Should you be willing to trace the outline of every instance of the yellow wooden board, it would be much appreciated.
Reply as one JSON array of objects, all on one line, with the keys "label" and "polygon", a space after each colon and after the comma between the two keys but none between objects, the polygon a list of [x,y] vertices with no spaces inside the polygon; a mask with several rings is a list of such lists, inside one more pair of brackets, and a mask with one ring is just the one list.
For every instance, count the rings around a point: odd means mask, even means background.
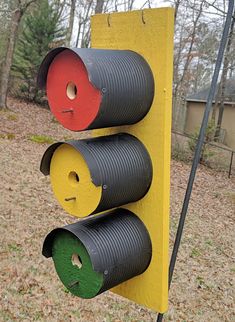
[{"label": "yellow wooden board", "polygon": [[144,143],[150,153],[153,164],[154,177],[150,190],[144,198],[137,202],[124,206],[139,216],[145,224],[150,234],[153,248],[153,254],[150,266],[145,273],[130,280],[113,289],[113,291],[138,303],[160,312],[166,312],[168,304],[168,263],[169,225],[169,203],[170,181],[170,146],[171,124],[172,94],[173,48],[174,9],[170,8],[158,8],[124,13],[100,14],[92,17],[91,42],[92,48],[109,49],[127,49],[135,51],[143,56],[149,64],[153,72],[155,81],[155,96],[151,109],[145,118],[137,124],[109,129],[101,129],[93,131],[93,136],[124,132],[135,135]]}]

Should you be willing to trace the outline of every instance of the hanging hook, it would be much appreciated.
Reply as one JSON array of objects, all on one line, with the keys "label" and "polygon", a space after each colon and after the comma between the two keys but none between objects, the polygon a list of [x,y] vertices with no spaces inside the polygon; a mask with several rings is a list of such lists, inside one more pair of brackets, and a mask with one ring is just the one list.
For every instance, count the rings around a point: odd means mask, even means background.
[{"label": "hanging hook", "polygon": [[110,12],[107,17],[107,21],[108,27],[112,26],[110,24]]},{"label": "hanging hook", "polygon": [[141,17],[143,25],[144,24],[146,24],[145,20],[144,19],[144,10],[141,11]]}]

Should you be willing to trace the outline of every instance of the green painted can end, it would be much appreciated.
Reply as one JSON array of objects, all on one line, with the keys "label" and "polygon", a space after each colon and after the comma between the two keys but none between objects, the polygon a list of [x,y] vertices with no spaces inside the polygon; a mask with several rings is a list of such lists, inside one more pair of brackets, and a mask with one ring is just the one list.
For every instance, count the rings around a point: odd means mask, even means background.
[{"label": "green painted can end", "polygon": [[60,279],[66,288],[73,294],[79,297],[88,299],[96,296],[99,292],[104,282],[103,274],[94,270],[90,257],[86,249],[80,240],[70,232],[63,231],[55,236],[52,248],[52,257],[54,262],[55,268]]}]

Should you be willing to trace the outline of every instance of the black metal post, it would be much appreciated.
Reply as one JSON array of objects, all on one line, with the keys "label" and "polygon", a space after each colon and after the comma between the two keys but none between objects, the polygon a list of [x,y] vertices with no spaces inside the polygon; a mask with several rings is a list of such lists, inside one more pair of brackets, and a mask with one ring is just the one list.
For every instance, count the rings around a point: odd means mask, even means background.
[{"label": "black metal post", "polygon": [[[175,265],[178,252],[182,235],[187,212],[192,190],[195,177],[203,145],[210,112],[216,91],[216,87],[221,66],[223,60],[224,52],[226,45],[231,23],[233,16],[234,4],[234,0],[229,0],[228,10],[221,40],[214,71],[212,79],[211,85],[203,118],[200,130],[198,141],[196,147],[193,161],[188,182],[181,212],[178,226],[169,267],[169,289],[171,283]],[[157,322],[161,322],[163,318],[163,313],[159,313],[157,318]]]},{"label": "black metal post", "polygon": [[231,155],[230,164],[229,169],[229,173],[228,178],[230,178],[232,169],[233,159],[234,152],[232,150]]}]

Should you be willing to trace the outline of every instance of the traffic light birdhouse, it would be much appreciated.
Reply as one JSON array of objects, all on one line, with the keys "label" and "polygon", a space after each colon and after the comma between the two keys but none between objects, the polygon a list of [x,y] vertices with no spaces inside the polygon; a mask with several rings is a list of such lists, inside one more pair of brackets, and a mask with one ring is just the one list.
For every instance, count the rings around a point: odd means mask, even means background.
[{"label": "traffic light birdhouse", "polygon": [[82,298],[91,298],[109,289],[138,303],[160,312],[167,311],[168,291],[169,198],[171,106],[173,48],[173,8],[160,8],[121,13],[93,15],[91,25],[91,48],[67,48],[61,47],[54,49],[45,57],[39,70],[38,81],[39,86],[46,89],[50,109],[59,122],[66,128],[73,131],[81,131],[92,130],[90,138],[53,143],[43,155],[40,169],[44,175],[50,175],[52,189],[60,205],[70,214],[81,219],[73,224],[52,230],[46,237],[43,247],[43,256],[52,257],[58,276],[70,292]]}]

